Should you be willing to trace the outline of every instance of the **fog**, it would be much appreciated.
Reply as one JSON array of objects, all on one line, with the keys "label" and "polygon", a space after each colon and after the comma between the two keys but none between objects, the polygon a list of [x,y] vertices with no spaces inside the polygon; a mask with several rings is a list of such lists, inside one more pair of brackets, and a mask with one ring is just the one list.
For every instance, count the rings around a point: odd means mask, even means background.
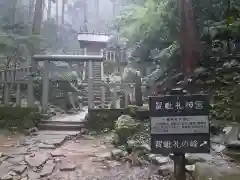
[{"label": "fog", "polygon": [[[109,0],[87,0],[87,10],[88,30],[91,31],[105,31],[107,27],[107,24],[111,22],[114,18],[114,8],[113,3]],[[71,24],[76,31],[79,31],[81,26],[83,26],[84,22],[84,8],[81,4],[82,0],[66,0],[67,4],[65,7],[65,19],[66,23]],[[115,11],[116,14],[119,13],[122,1],[120,0],[116,2]],[[58,5],[59,19],[60,21],[61,17],[62,5],[62,0],[60,0]],[[54,18],[56,18],[56,4],[52,4],[52,15],[50,15]],[[45,4],[46,6],[44,15],[44,19],[48,18],[46,17],[47,1],[49,0],[45,0]],[[98,7],[97,9],[97,5],[98,3]]]}]

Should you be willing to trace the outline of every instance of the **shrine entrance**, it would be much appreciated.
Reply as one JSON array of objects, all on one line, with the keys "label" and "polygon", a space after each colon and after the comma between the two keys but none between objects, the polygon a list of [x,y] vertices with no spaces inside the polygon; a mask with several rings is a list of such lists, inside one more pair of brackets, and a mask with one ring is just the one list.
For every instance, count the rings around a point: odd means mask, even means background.
[{"label": "shrine entrance", "polygon": [[[50,62],[62,62],[73,63],[88,62],[88,78],[87,82],[88,92],[88,107],[89,109],[93,108],[93,87],[94,83],[93,78],[93,68],[92,66],[93,62],[102,62],[103,60],[103,54],[99,55],[35,55],[32,59],[36,62],[43,62],[44,64],[44,68],[43,75],[42,80],[43,78],[42,93],[42,108],[43,112],[47,110],[49,99],[49,84]],[[35,68],[32,69],[36,69],[36,66]]]}]

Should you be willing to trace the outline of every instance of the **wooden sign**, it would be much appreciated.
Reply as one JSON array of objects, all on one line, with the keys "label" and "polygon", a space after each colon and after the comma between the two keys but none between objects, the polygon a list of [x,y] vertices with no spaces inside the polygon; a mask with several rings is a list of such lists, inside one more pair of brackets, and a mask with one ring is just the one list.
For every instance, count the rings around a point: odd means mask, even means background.
[{"label": "wooden sign", "polygon": [[209,99],[207,95],[166,95],[168,96],[156,97],[150,97],[149,102],[151,122],[151,146],[152,152],[157,154],[162,153],[162,154],[177,153],[209,153],[210,149],[210,144],[209,121]]}]

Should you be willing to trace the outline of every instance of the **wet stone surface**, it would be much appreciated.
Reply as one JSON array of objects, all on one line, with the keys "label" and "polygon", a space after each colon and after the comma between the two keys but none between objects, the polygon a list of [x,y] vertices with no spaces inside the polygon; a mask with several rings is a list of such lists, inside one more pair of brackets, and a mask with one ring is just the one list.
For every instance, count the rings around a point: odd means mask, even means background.
[{"label": "wet stone surface", "polygon": [[[79,135],[79,132],[49,131],[39,131],[33,136],[29,136],[22,139],[17,144],[14,140],[7,144],[7,148],[0,151],[0,180],[8,179],[11,180],[44,180],[48,179],[55,180],[137,180],[154,180],[152,179],[168,180],[173,171],[173,166],[172,161],[169,157],[147,153],[146,160],[134,156],[134,154],[129,154],[125,151],[113,147],[107,140],[109,138],[108,134],[95,136],[96,135]],[[222,165],[228,163],[216,153],[214,154],[186,154],[187,162],[186,169],[191,172],[196,171],[200,174],[205,171],[205,167],[209,164],[214,167],[221,166],[221,171],[228,167]],[[230,173],[237,173],[239,169],[229,172]],[[216,146],[216,148],[224,149],[225,148]],[[213,176],[209,173],[209,177],[215,177],[215,175]],[[148,145],[143,149],[149,149]],[[225,176],[229,178],[231,176]]]},{"label": "wet stone surface", "polygon": [[[88,180],[146,180],[152,179],[168,180],[173,171],[173,165],[171,159],[167,157],[153,154],[149,154],[147,158],[149,163],[143,163],[136,159],[131,159],[135,156],[128,155],[126,151],[114,148],[111,144],[105,143],[106,135],[98,136],[76,136],[77,134],[70,136],[65,132],[58,133],[41,131],[38,135],[31,138],[27,136],[29,143],[20,144],[20,146],[14,147],[10,153],[1,153],[0,157],[2,161],[0,165],[0,179],[31,180],[45,179],[58,180],[77,180],[79,179]],[[200,173],[200,169],[205,163],[208,164],[210,163],[214,166],[227,162],[217,155],[213,156],[212,154],[185,154],[188,161],[187,170],[193,172],[196,168]],[[54,139],[54,137],[57,139],[62,139],[61,145],[56,144],[55,141],[48,141],[51,148],[39,148],[49,139]],[[203,163],[201,167],[194,164]],[[67,137],[68,141],[65,140]]]},{"label": "wet stone surface", "polygon": [[45,162],[49,159],[49,155],[46,153],[40,153],[36,152],[36,153],[29,155],[25,156],[25,161],[28,165],[29,166],[33,168],[34,167],[39,167],[44,164],[45,164]]},{"label": "wet stone surface", "polygon": [[[13,179],[18,180],[36,180],[40,179],[63,180],[92,179],[137,179],[135,180],[147,179],[151,173],[151,168],[130,167],[129,165],[120,161],[126,154],[126,152],[112,147],[112,145],[104,143],[106,136],[78,136],[79,132],[60,132],[39,131],[35,136],[27,137],[9,151],[0,154],[0,179],[11,180]],[[116,161],[116,156],[118,157]]]},{"label": "wet stone surface", "polygon": [[74,171],[76,168],[76,166],[74,162],[70,162],[65,160],[64,162],[63,160],[60,166],[60,171]]}]

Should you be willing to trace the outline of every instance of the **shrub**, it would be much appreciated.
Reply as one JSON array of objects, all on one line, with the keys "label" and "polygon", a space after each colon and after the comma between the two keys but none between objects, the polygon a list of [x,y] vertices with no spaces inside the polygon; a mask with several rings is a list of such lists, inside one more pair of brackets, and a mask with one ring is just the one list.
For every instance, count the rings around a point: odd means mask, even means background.
[{"label": "shrub", "polygon": [[0,128],[5,128],[11,130],[21,131],[27,129],[37,126],[40,121],[42,118],[42,114],[38,112],[38,109],[34,108],[30,108],[12,107],[0,107]]}]

